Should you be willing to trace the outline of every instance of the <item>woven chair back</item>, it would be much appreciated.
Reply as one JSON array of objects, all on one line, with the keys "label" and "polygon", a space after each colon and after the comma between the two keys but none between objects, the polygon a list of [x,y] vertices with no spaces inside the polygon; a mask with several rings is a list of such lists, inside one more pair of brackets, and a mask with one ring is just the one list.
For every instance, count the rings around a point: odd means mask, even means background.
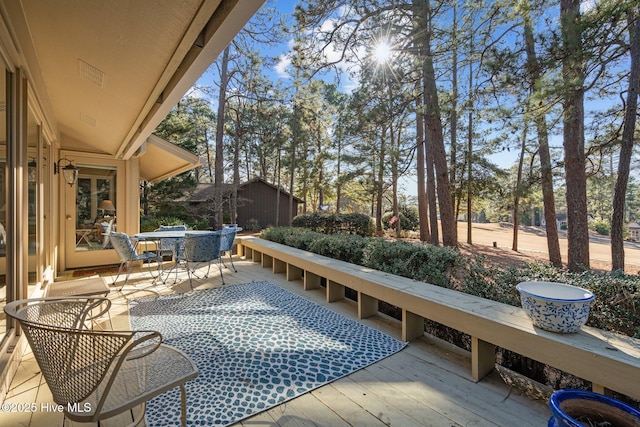
[{"label": "woven chair back", "polygon": [[221,238],[220,234],[215,233],[199,234],[190,235],[189,233],[185,234],[184,247],[184,254],[186,262],[208,262],[220,258],[220,248]]},{"label": "woven chair back", "polygon": [[221,252],[225,252],[231,250],[233,246],[236,234],[236,228],[226,228],[220,231],[221,241],[220,248]]},{"label": "woven chair back", "polygon": [[7,314],[19,321],[39,366],[56,403],[62,405],[84,401],[95,391],[107,374],[117,355],[130,340],[134,334],[130,331],[116,332],[94,331],[86,328],[87,316],[93,309],[98,310],[104,299],[88,298],[76,301],[62,300],[37,301],[21,307],[7,305]]},{"label": "woven chair back", "polygon": [[136,260],[137,256],[136,250],[132,243],[130,238],[127,234],[120,232],[112,232],[109,236],[113,247],[121,260],[122,261],[132,261]]}]

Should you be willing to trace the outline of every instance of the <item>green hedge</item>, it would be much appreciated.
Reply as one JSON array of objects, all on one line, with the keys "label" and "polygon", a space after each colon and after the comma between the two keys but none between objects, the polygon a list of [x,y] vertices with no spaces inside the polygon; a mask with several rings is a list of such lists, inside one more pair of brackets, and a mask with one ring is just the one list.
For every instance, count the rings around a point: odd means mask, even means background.
[{"label": "green hedge", "polygon": [[347,234],[353,234],[363,236],[372,236],[374,231],[374,227],[372,219],[368,215],[354,213],[344,214],[332,214],[317,212],[300,215],[295,217],[292,222],[292,227],[301,227],[331,235],[340,233]]},{"label": "green hedge", "polygon": [[358,235],[345,235],[337,234],[335,235],[326,235],[314,241],[310,246],[310,251],[321,255],[341,260],[355,264],[362,263],[364,248],[368,239]]},{"label": "green hedge", "polygon": [[431,245],[414,243],[403,241],[393,241],[380,238],[369,238],[364,251],[362,265],[382,271],[448,288],[454,289],[454,279],[457,270],[461,265],[462,257],[458,252],[450,248],[435,247]]}]

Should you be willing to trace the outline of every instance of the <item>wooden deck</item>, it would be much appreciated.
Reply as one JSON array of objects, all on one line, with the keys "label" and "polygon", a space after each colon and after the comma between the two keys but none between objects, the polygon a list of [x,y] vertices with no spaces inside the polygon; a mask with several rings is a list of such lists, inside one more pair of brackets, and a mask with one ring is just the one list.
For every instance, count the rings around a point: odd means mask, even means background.
[{"label": "wooden deck", "polygon": [[[494,372],[478,383],[474,382],[469,371],[470,354],[440,341],[424,337],[411,343],[400,352],[355,373],[241,422],[237,426],[426,426],[545,426],[551,414],[545,401],[535,401],[519,395],[504,384],[500,377]],[[64,420],[61,414],[46,411],[46,403],[52,404],[51,395],[32,356],[26,353],[4,403],[30,404],[35,402],[37,410],[33,413],[17,412],[0,412],[0,425],[25,426],[71,426],[75,424]],[[357,321],[357,304],[346,300],[327,304],[324,289],[304,291],[301,281],[286,281],[285,275],[277,275],[255,263],[240,260],[235,262],[239,273],[224,269],[225,283],[230,284],[267,280]],[[127,301],[155,293],[183,292],[189,288],[186,274],[178,284],[165,286],[149,286],[149,281],[134,275],[121,294],[113,290],[110,295],[113,301],[112,318],[114,328],[128,328]],[[381,315],[359,321],[401,339],[401,323]],[[220,285],[220,278],[215,274],[208,278],[193,282],[200,289]],[[108,425],[122,426],[127,420],[114,418]]]}]

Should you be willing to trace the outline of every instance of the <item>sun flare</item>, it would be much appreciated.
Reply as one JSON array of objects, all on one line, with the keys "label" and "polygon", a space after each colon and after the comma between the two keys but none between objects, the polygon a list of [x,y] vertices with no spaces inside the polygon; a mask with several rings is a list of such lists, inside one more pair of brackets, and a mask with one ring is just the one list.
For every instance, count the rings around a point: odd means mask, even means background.
[{"label": "sun flare", "polygon": [[379,63],[384,63],[390,58],[391,54],[391,48],[387,41],[380,41],[374,48],[373,52],[373,56],[375,60]]}]

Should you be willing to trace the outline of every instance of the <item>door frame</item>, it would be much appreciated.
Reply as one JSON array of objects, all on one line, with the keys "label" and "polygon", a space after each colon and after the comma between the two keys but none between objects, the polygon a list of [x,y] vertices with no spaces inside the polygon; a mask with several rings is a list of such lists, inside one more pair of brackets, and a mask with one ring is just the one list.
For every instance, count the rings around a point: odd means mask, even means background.
[{"label": "door frame", "polygon": [[[60,264],[61,270],[113,264],[119,263],[119,258],[113,249],[108,249],[88,251],[76,251],[76,204],[77,184],[70,186],[66,183],[60,174],[58,174],[60,192],[62,199],[60,205],[60,225],[62,245]],[[60,151],[60,158],[65,157],[73,161],[76,166],[89,166],[115,168],[116,172],[116,198],[115,202],[116,210],[115,214],[118,219],[118,229],[126,229],[126,207],[125,202],[127,198],[125,193],[126,189],[126,161],[116,160],[108,156],[95,155],[84,153],[65,151]]]}]

